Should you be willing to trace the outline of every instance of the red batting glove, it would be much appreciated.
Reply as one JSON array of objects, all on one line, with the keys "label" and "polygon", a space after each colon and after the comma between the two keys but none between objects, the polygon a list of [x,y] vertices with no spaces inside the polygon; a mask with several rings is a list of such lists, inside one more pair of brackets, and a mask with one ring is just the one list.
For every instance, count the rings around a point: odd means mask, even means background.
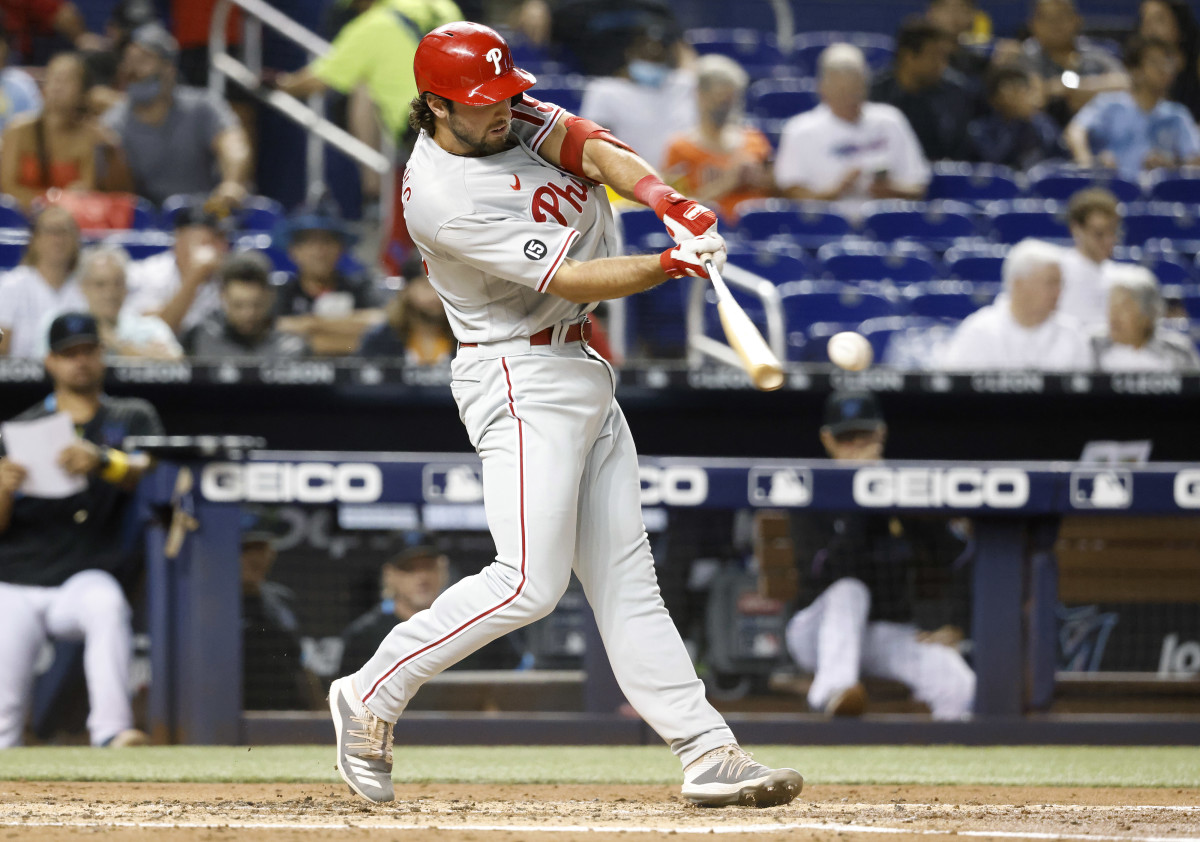
[{"label": "red batting glove", "polygon": [[677,244],[692,238],[716,233],[718,218],[714,211],[681,195],[653,175],[647,175],[637,182],[633,190],[635,198],[653,209]]},{"label": "red batting glove", "polygon": [[710,234],[690,239],[660,254],[660,264],[670,279],[687,276],[709,278],[704,266],[705,259],[712,260],[719,272],[725,267],[727,253],[725,242],[720,235]]}]

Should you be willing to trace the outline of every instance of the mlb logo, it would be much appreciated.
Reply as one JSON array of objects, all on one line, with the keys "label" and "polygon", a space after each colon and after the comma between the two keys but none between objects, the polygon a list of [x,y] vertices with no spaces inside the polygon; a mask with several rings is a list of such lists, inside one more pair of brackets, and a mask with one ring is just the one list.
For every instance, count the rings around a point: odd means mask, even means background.
[{"label": "mlb logo", "polygon": [[1074,471],[1070,477],[1070,501],[1073,508],[1088,509],[1118,509],[1127,508],[1131,505],[1133,493],[1133,478],[1129,471],[1114,469]]},{"label": "mlb logo", "polygon": [[481,469],[468,465],[437,465],[432,464],[424,466],[423,475],[423,490],[424,498],[427,502],[450,503],[477,503],[483,500],[483,487]]},{"label": "mlb logo", "polygon": [[812,473],[806,469],[780,468],[752,468],[749,473],[749,488],[748,493],[750,505],[761,506],[802,507],[809,505],[812,499]]}]

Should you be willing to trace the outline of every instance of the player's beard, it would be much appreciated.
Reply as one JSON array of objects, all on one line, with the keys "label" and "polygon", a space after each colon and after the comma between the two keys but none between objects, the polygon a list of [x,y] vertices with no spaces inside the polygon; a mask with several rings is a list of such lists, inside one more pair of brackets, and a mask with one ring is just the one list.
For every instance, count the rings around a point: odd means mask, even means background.
[{"label": "player's beard", "polygon": [[451,113],[447,122],[447,126],[455,139],[470,151],[466,155],[473,157],[482,157],[505,151],[513,147],[515,142],[511,128],[501,137],[496,137],[491,135],[490,129],[485,130],[482,135],[473,137],[467,134],[455,114]]}]

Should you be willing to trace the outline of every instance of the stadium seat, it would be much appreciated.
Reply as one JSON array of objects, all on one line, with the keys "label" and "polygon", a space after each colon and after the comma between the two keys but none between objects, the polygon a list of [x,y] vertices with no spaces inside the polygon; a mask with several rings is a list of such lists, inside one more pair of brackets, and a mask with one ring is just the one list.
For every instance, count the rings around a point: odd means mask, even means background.
[{"label": "stadium seat", "polygon": [[1200,252],[1200,206],[1157,202],[1128,205],[1123,221],[1125,233],[1125,242],[1130,245],[1162,246],[1162,250],[1184,252],[1190,255]]},{"label": "stadium seat", "polygon": [[674,242],[653,209],[638,207],[621,211],[617,216],[622,228],[626,253],[642,253],[659,252],[671,246]]},{"label": "stadium seat", "polygon": [[728,262],[777,284],[814,277],[814,268],[810,259],[797,247],[790,251],[784,248],[757,248],[746,244],[740,245],[731,243],[729,247]]},{"label": "stadium seat", "polygon": [[786,327],[789,332],[802,329],[817,322],[837,322],[849,324],[856,324],[875,317],[905,314],[905,302],[897,297],[889,297],[877,292],[866,292],[849,285],[831,281],[800,281],[784,284],[779,288],[784,310]]},{"label": "stadium seat", "polygon": [[153,204],[149,200],[138,197],[134,203],[132,223],[130,227],[135,230],[144,231],[159,230],[159,215]]},{"label": "stadium seat", "polygon": [[282,221],[285,215],[281,203],[273,199],[263,196],[249,196],[237,213],[237,228],[242,231],[270,232]]},{"label": "stadium seat", "polygon": [[984,241],[961,242],[945,253],[943,257],[947,272],[947,279],[975,282],[1000,283],[1003,261],[1009,249],[1007,245]]},{"label": "stadium seat", "polygon": [[933,164],[933,173],[926,197],[929,201],[947,199],[975,203],[999,200],[1012,200],[1022,195],[1022,188],[1014,171],[1007,167],[991,164],[975,164],[956,162],[938,162]]},{"label": "stadium seat", "polygon": [[1133,246],[1119,246],[1114,250],[1113,259],[1119,262],[1123,262],[1140,264],[1153,272],[1161,285],[1187,285],[1196,283],[1200,278],[1194,265],[1184,257],[1173,252],[1164,252]]},{"label": "stadium seat", "polygon": [[1029,236],[1069,245],[1072,241],[1065,219],[1065,203],[1043,199],[1018,199],[1013,201],[988,203],[985,207],[985,215],[990,225],[992,237],[1001,243],[1014,244]]},{"label": "stadium seat", "polygon": [[1121,177],[1111,170],[1103,169],[1090,170],[1058,164],[1042,164],[1029,171],[1029,192],[1036,197],[1066,201],[1082,189],[1097,187],[1108,189],[1122,202],[1139,201],[1142,197],[1142,188],[1137,182]]},{"label": "stadium seat", "polygon": [[29,221],[16,199],[8,194],[0,194],[0,229],[29,229]]},{"label": "stadium seat", "polygon": [[784,120],[815,107],[819,102],[815,78],[794,78],[792,79],[764,79],[753,83],[748,87],[746,109],[748,113],[758,118]]},{"label": "stadium seat", "polygon": [[571,74],[563,76],[538,76],[538,82],[528,93],[535,99],[555,104],[575,114],[579,113],[583,95],[587,82],[587,77],[577,74]]},{"label": "stadium seat", "polygon": [[974,209],[965,203],[949,201],[919,202],[893,201],[869,202],[865,208],[864,229],[874,239],[884,242],[906,239],[920,242],[940,252],[952,246],[957,239],[972,238],[978,235]]},{"label": "stadium seat", "polygon": [[0,228],[0,270],[11,269],[19,264],[26,250],[30,231],[26,228]]},{"label": "stadium seat", "polygon": [[860,48],[872,72],[884,69],[890,65],[894,57],[895,43],[891,36],[870,32],[813,31],[797,34],[794,40],[791,56],[793,62],[804,75],[816,76],[820,54],[832,43],[849,43]]},{"label": "stadium seat", "polygon": [[942,281],[910,286],[904,290],[910,313],[915,316],[944,319],[962,319],[984,306],[992,302],[1000,290],[1000,284],[975,283],[960,281]]},{"label": "stadium seat", "polygon": [[1189,318],[1194,321],[1200,320],[1200,287],[1194,286],[1182,288],[1180,297],[1180,301]]},{"label": "stadium seat", "polygon": [[889,282],[898,285],[935,280],[939,274],[936,259],[928,249],[916,243],[900,242],[889,244],[867,241],[847,241],[824,245],[817,252],[822,278],[846,282],[863,281]]},{"label": "stadium seat", "polygon": [[911,370],[928,369],[933,364],[937,348],[950,337],[958,320],[908,316],[904,317],[886,317],[868,320],[859,326],[858,331],[869,340],[875,352],[875,357],[879,364],[888,367]]},{"label": "stadium seat", "polygon": [[1147,197],[1152,201],[1179,202],[1194,204],[1200,204],[1200,167],[1185,167],[1177,170],[1159,169],[1151,172]]},{"label": "stadium seat", "polygon": [[852,234],[851,224],[843,217],[829,210],[827,204],[815,202],[792,202],[776,199],[744,201],[738,204],[739,220],[734,230],[741,239],[753,242],[764,242],[776,237],[807,249],[815,249],[827,243],[834,242]]},{"label": "stadium seat", "polygon": [[133,260],[142,260],[172,248],[174,243],[174,237],[172,233],[156,230],[130,231],[113,232],[100,239],[103,244],[118,245],[125,249]]},{"label": "stadium seat", "polygon": [[632,355],[645,354],[656,357],[678,358],[684,355],[686,348],[686,307],[690,285],[686,280],[661,284],[626,299],[627,345]]},{"label": "stadium seat", "polygon": [[711,54],[725,55],[737,61],[753,79],[765,78],[775,74],[786,66],[787,61],[778,48],[774,34],[750,28],[696,28],[685,31],[684,38],[700,55]]}]

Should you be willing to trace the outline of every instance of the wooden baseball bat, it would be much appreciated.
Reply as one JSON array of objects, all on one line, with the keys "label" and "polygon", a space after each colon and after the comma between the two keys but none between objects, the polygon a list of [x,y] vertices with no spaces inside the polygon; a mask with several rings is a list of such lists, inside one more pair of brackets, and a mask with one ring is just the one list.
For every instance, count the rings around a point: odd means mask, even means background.
[{"label": "wooden baseball bat", "polygon": [[779,389],[784,383],[783,366],[768,346],[761,334],[734,298],[711,260],[705,259],[704,264],[718,298],[718,313],[729,344],[741,358],[745,370],[756,388],[766,391]]}]

